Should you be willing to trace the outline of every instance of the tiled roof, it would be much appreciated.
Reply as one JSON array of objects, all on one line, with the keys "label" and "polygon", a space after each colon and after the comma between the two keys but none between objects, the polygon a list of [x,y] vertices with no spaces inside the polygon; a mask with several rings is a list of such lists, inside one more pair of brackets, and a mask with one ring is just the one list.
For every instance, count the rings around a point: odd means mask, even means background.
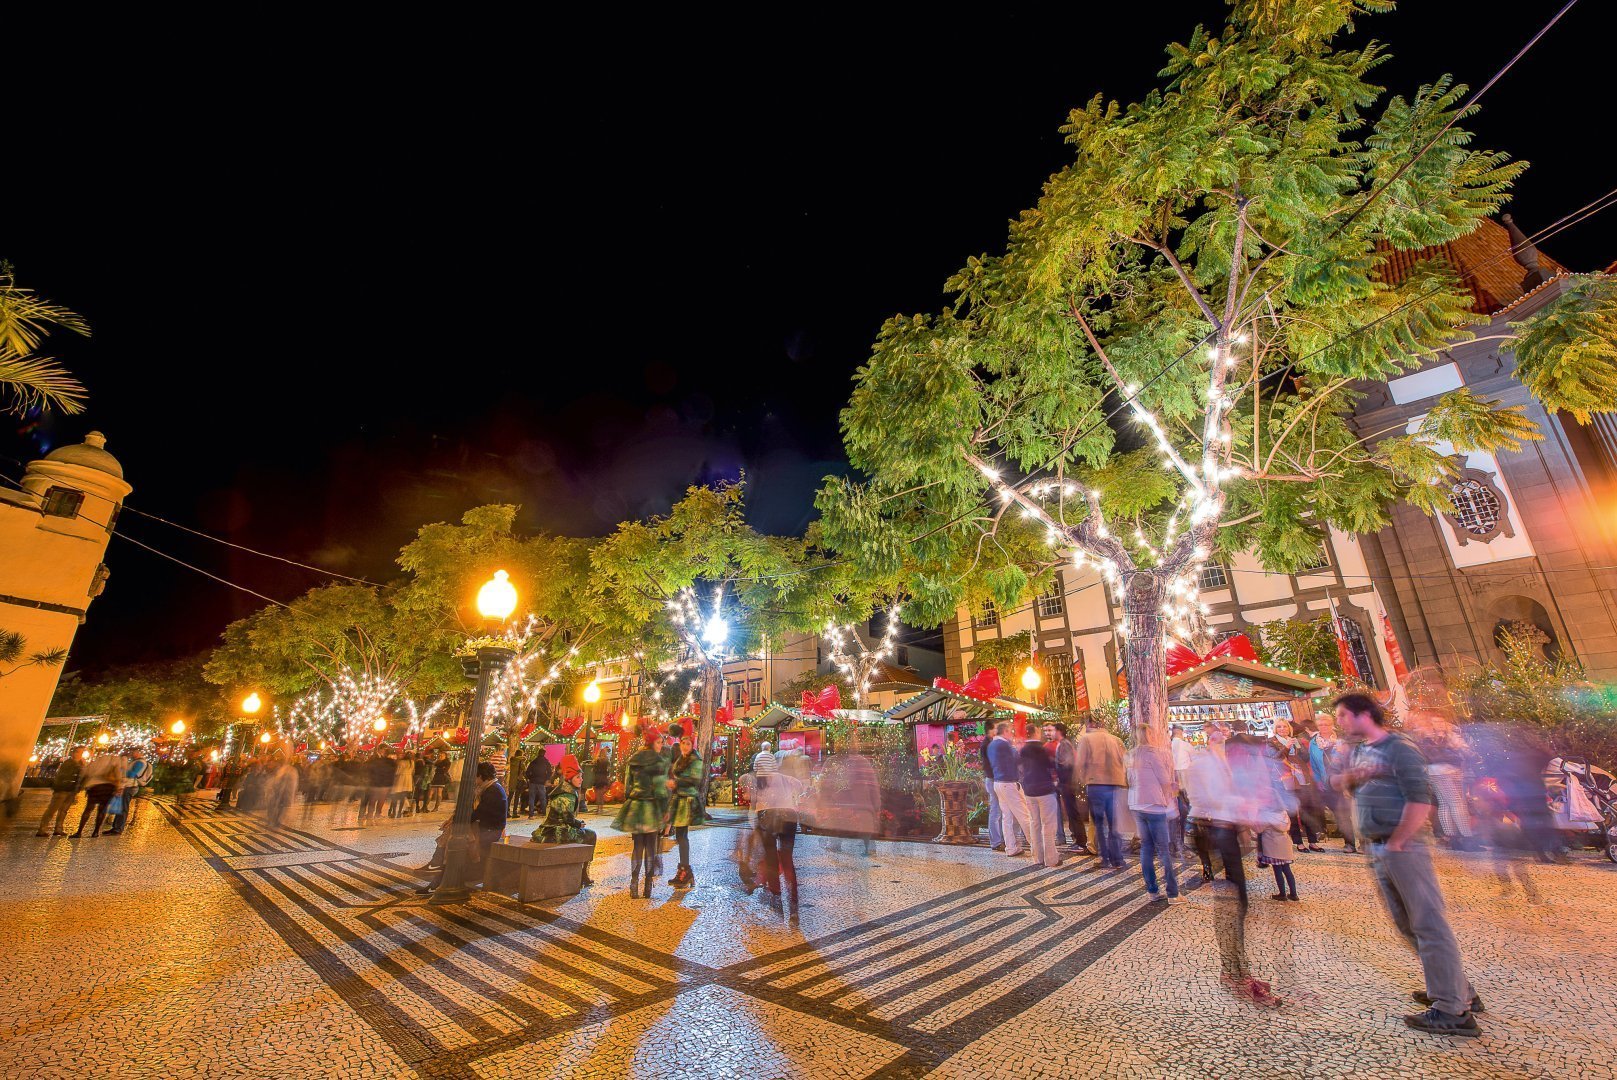
[{"label": "tiled roof", "polygon": [[[1391,284],[1402,282],[1419,262],[1435,257],[1446,259],[1473,294],[1472,310],[1481,314],[1493,314],[1519,300],[1526,291],[1523,286],[1527,271],[1513,258],[1509,233],[1504,226],[1490,219],[1484,219],[1474,231],[1445,244],[1407,251],[1396,251],[1383,247],[1384,262],[1380,274],[1381,279]],[[1567,268],[1540,250],[1539,265],[1546,280],[1568,272]]]}]

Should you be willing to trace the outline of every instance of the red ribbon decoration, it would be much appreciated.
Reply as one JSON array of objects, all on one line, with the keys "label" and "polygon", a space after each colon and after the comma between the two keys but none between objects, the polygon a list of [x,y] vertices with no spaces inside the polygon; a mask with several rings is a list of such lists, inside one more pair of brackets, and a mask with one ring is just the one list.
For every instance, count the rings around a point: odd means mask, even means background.
[{"label": "red ribbon decoration", "polygon": [[716,710],[715,721],[716,725],[731,727],[738,726],[735,717],[735,710],[733,702],[727,702]]},{"label": "red ribbon decoration", "polygon": [[1222,657],[1258,662],[1258,657],[1250,640],[1245,634],[1237,634],[1215,645],[1205,656],[1199,655],[1192,649],[1176,641],[1167,649],[1165,667],[1166,675],[1172,677]]},{"label": "red ribbon decoration", "polygon": [[569,738],[576,734],[583,725],[584,721],[582,717],[575,716],[564,719],[559,729],[559,733],[562,738]]},{"label": "red ribbon decoration", "polygon": [[836,684],[825,686],[818,694],[804,691],[801,698],[800,713],[830,719],[834,711],[841,708],[840,690]]},{"label": "red ribbon decoration", "polygon": [[934,687],[960,695],[987,701],[1001,696],[1002,687],[999,673],[996,667],[985,667],[963,685],[942,677],[934,679]]},{"label": "red ribbon decoration", "polygon": [[537,726],[536,722],[529,721],[520,728],[518,734],[519,741],[525,739],[536,730]]},{"label": "red ribbon decoration", "polygon": [[451,742],[458,745],[465,745],[469,739],[469,727],[461,726],[456,728],[452,734]]}]

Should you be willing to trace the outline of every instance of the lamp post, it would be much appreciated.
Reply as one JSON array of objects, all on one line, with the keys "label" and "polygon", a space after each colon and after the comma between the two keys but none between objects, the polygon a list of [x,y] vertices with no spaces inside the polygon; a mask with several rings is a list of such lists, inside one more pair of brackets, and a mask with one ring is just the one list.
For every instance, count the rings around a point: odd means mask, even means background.
[{"label": "lamp post", "polygon": [[[471,818],[476,799],[478,755],[481,747],[486,706],[495,679],[515,654],[515,649],[502,645],[483,645],[477,649],[477,690],[468,723],[467,759],[462,771],[450,833],[446,844],[443,876],[430,897],[433,903],[454,902],[470,897],[469,881],[474,880],[474,865],[477,861],[479,844]],[[477,598],[477,611],[492,629],[504,624],[516,608],[518,595],[505,570],[500,570],[480,588]]]},{"label": "lamp post", "polygon": [[[242,714],[247,718],[245,722],[251,725],[251,731],[256,734],[258,726],[257,715],[261,709],[263,703],[260,694],[256,691],[252,691],[239,703]],[[251,735],[238,746],[238,757],[250,756]]]}]

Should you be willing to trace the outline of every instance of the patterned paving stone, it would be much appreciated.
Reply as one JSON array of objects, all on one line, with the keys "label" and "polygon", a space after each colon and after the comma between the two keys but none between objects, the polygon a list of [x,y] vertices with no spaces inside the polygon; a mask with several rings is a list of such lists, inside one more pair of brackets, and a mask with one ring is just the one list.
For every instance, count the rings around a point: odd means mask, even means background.
[{"label": "patterned paving stone", "polygon": [[1400,1021],[1420,972],[1381,914],[1364,859],[1334,853],[1298,862],[1304,904],[1272,904],[1258,883],[1248,933],[1254,966],[1288,1001],[1282,1010],[1259,1012],[1227,995],[1217,982],[1209,890],[1195,889],[1184,907],[1145,904],[1136,873],[1098,874],[1091,859],[1048,871],[984,851],[882,843],[871,858],[811,835],[798,842],[803,900],[795,909],[734,888],[733,829],[693,833],[699,889],[630,900],[623,837],[605,837],[592,872],[600,884],[569,900],[528,906],[484,893],[460,905],[430,906],[413,891],[442,815],[351,828],[320,806],[279,828],[207,805],[147,806],[123,839],[69,842],[34,839],[25,814],[0,841],[0,939],[14,962],[0,1011],[0,1075],[399,1076],[1198,1076],[1610,1076],[1617,1037],[1617,941],[1604,918],[1617,869],[1592,862],[1533,870],[1545,903],[1502,896],[1485,860],[1447,855],[1440,866],[1472,976],[1491,1005],[1482,1039],[1455,1043],[1409,1032]]}]

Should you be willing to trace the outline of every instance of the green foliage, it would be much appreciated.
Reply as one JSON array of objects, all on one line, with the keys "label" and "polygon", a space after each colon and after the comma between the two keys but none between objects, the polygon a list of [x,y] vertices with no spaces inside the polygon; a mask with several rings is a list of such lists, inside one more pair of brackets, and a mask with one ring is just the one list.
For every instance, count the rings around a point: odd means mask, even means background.
[{"label": "green foliage", "polygon": [[223,644],[208,658],[203,671],[209,681],[229,689],[263,689],[278,697],[291,697],[322,685],[342,671],[366,671],[411,680],[416,665],[426,658],[425,643],[398,632],[394,612],[376,587],[356,585],[336,585],[313,588],[287,607],[267,607],[226,627]]},{"label": "green foliage", "polygon": [[1560,301],[1515,326],[1519,334],[1516,342],[1517,376],[1546,407],[1570,412],[1582,423],[1588,423],[1593,412],[1610,410],[1617,399],[1617,279],[1602,277],[1582,281],[1570,287]]},{"label": "green foliage", "polygon": [[38,297],[30,290],[17,286],[11,264],[0,261],[0,400],[9,395],[5,410],[23,416],[37,409],[56,408],[69,415],[81,413],[86,395],[84,387],[54,359],[32,355],[53,326],[86,336],[91,333],[88,324],[73,311]]},{"label": "green foliage", "polygon": [[836,685],[847,708],[852,707],[853,687],[851,681],[839,671],[823,673],[811,668],[783,684],[778,691],[778,702],[785,705],[794,706],[801,700],[803,693],[816,694],[828,686]]},{"label": "green foliage", "polygon": [[1255,647],[1261,662],[1268,665],[1334,679],[1341,674],[1340,657],[1330,615],[1323,614],[1311,619],[1281,619],[1256,624]]},{"label": "green foliage", "polygon": [[184,719],[192,734],[206,739],[235,718],[232,699],[202,676],[206,657],[200,655],[176,661],[137,665],[112,669],[88,679],[78,672],[69,672],[61,678],[50,706],[49,716],[108,715],[114,725],[126,724],[164,732],[174,719]]},{"label": "green foliage", "polygon": [[[1380,44],[1342,47],[1355,18],[1391,9],[1381,0],[1233,0],[1227,22],[1170,47],[1160,86],[1128,106],[1099,95],[1071,113],[1062,131],[1074,155],[1012,225],[1003,251],[976,256],[946,282],[949,304],[939,312],[891,318],[857,377],[841,426],[856,478],[828,478],[817,500],[828,547],[902,584],[908,621],[931,626],[990,597],[1007,605],[1078,547],[1129,574],[1158,560],[1115,539],[1140,527],[1172,571],[1191,564],[1195,548],[1255,552],[1271,570],[1311,565],[1326,526],[1364,533],[1386,524],[1389,503],[1404,498],[1430,513],[1447,508],[1448,463],[1423,439],[1354,428],[1355,383],[1401,375],[1470,334],[1472,294],[1443,260],[1425,259],[1393,281],[1381,273],[1391,256],[1464,237],[1503,206],[1524,165],[1471,145],[1465,87],[1442,75],[1407,97],[1386,98],[1369,77],[1386,57]],[[1595,282],[1525,325],[1521,350],[1523,379],[1548,405],[1580,412],[1617,400],[1611,284]],[[1458,447],[1510,450],[1536,434],[1524,414],[1457,392],[1437,404],[1426,441],[1446,439]],[[1129,412],[1128,397],[1160,421],[1162,436],[1205,481],[1204,452],[1227,501],[1217,517],[1186,525],[1187,480],[1159,460],[1155,432],[1107,415]],[[1021,504],[1002,501],[980,467],[1002,470],[1039,508],[1025,521]],[[1093,520],[1085,490],[1098,490],[1108,535]],[[1228,425],[1205,421],[1217,385]]]},{"label": "green foliage", "polygon": [[1617,764],[1617,697],[1610,687],[1596,687],[1588,682],[1579,663],[1564,656],[1546,658],[1544,646],[1548,638],[1539,628],[1527,623],[1512,623],[1501,632],[1499,644],[1504,655],[1504,663],[1462,670],[1456,677],[1455,690],[1474,721],[1507,721],[1535,728],[1545,735],[1556,754],[1578,756],[1609,770]]},{"label": "green foliage", "polygon": [[1014,677],[1028,664],[1031,653],[1030,641],[1031,631],[1024,631],[1004,638],[981,640],[974,648],[969,673],[973,675],[987,667],[993,667],[1000,671],[1002,683],[1014,684]]}]

